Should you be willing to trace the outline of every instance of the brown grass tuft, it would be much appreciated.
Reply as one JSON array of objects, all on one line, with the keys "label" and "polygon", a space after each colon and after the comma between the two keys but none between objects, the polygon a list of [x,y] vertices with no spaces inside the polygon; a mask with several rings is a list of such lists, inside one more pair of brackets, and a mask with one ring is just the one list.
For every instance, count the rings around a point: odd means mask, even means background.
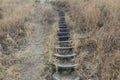
[{"label": "brown grass tuft", "polygon": [[[29,23],[30,19],[31,21],[32,19],[31,15],[34,14],[34,10],[33,6],[34,2],[33,0],[27,0],[23,1],[19,0],[0,0],[0,61],[1,65],[0,63],[0,70],[4,70],[1,72],[0,71],[0,75],[2,75],[5,77],[0,76],[0,78],[1,80],[5,79],[6,80],[17,79],[19,74],[19,70],[16,64],[21,62],[20,61],[18,58],[17,58],[15,53],[21,49],[20,47],[24,44],[25,46],[26,41],[27,41],[31,34],[32,28],[32,24]],[[2,67],[3,65],[3,68],[1,68]]]},{"label": "brown grass tuft", "polygon": [[119,66],[120,59],[119,61],[120,55],[119,56],[120,50],[120,26],[120,21],[119,17],[120,13],[120,9],[119,0],[114,1],[112,0],[68,0],[63,0],[66,1],[69,3],[70,7],[69,11],[67,13],[66,20],[69,25],[74,32],[73,36],[73,43],[75,47],[75,51],[76,51],[78,55],[76,59],[80,64],[78,73],[83,76],[88,80],[119,80],[120,78],[120,64]]}]

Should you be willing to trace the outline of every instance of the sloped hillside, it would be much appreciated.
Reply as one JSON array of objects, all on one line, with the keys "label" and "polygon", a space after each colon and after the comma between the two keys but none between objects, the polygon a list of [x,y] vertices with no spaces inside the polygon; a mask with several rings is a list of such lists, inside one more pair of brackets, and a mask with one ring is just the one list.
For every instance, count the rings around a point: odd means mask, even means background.
[{"label": "sloped hillside", "polygon": [[119,80],[120,78],[120,35],[120,4],[119,6],[120,1],[118,0],[114,1],[110,0],[60,0],[62,1],[53,2],[53,5],[55,5],[66,11],[66,21],[69,26],[71,29],[71,35],[73,35],[74,44],[75,48],[75,52],[79,55],[77,59],[76,57],[76,61],[80,63],[80,64],[77,70],[80,76],[82,76],[87,80]]},{"label": "sloped hillside", "polygon": [[19,69],[17,65],[16,64],[21,62],[21,59],[15,53],[21,49],[25,49],[24,46],[27,42],[28,39],[31,34],[32,28],[32,24],[31,24],[28,22],[32,19],[31,15],[34,13],[34,9],[33,7],[34,1],[32,0],[23,0],[25,1],[17,0],[0,0],[0,80],[10,80],[15,78],[15,80],[17,80],[17,79],[19,75]]}]

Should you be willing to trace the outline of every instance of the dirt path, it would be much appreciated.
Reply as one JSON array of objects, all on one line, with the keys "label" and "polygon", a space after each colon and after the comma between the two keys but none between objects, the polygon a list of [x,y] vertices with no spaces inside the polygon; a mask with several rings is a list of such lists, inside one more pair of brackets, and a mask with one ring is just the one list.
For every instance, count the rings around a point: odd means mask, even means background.
[{"label": "dirt path", "polygon": [[44,45],[45,41],[44,43],[45,39],[45,34],[43,28],[40,23],[40,9],[39,5],[41,4],[36,4],[35,7],[35,20],[34,18],[33,22],[35,25],[33,29],[34,29],[33,35],[32,36],[29,42],[30,46],[29,47],[29,52],[28,50],[25,54],[24,52],[24,56],[26,56],[25,62],[23,64],[22,62],[21,69],[21,74],[22,72],[20,79],[21,80],[40,80],[40,74],[41,70],[40,72],[41,65],[45,64],[44,63],[44,57],[42,56],[44,52],[44,47],[45,43]]}]

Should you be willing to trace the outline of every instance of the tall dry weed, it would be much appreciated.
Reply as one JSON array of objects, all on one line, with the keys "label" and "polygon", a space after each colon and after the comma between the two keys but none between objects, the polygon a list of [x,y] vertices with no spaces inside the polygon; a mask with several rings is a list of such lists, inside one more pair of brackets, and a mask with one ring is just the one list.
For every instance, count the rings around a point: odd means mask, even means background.
[{"label": "tall dry weed", "polygon": [[[27,0],[23,1],[19,0],[0,0],[0,70],[2,70],[1,74],[0,75],[3,75],[3,77],[0,76],[0,79],[3,80],[5,79],[6,80],[14,79],[17,80],[19,76],[19,71],[20,73],[18,66],[15,64],[20,63],[20,61],[17,57],[15,53],[21,49],[21,46],[25,45],[25,42],[26,44],[28,38],[31,34],[32,28],[32,23],[31,25],[29,21],[32,20],[31,14],[32,15],[34,14],[34,10],[33,6],[34,2],[33,0]],[[4,68],[1,68],[2,67]]]},{"label": "tall dry weed", "polygon": [[[119,25],[120,19],[120,4],[119,6],[120,1],[118,0],[76,0],[63,0],[66,1],[69,3],[70,7],[69,11],[67,11],[67,18],[66,20],[69,25],[73,30],[75,34],[73,34],[74,36],[73,42],[75,46],[76,52],[79,54],[76,59],[80,64],[78,72],[81,75],[85,77],[85,79],[90,80],[119,80],[120,78],[120,64],[119,66],[120,58],[119,52],[120,54],[120,23]],[[74,37],[76,36],[76,33],[78,37]]]}]

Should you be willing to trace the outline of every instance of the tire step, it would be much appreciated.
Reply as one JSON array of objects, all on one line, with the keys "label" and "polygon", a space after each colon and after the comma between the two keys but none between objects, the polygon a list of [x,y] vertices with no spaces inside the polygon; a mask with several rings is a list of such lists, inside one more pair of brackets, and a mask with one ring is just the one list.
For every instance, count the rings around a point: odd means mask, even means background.
[{"label": "tire step", "polygon": [[58,36],[58,38],[71,38],[68,36]]},{"label": "tire step", "polygon": [[63,17],[59,19],[59,22],[65,22],[65,18]]},{"label": "tire step", "polygon": [[65,14],[64,11],[59,11],[60,16],[61,14]]},{"label": "tire step", "polygon": [[74,71],[76,66],[79,64],[54,64],[58,69],[58,71],[62,72],[72,70],[70,71]]},{"label": "tire step", "polygon": [[70,34],[67,32],[58,32],[57,35],[60,36],[66,36]]},{"label": "tire step", "polygon": [[62,16],[59,20],[59,22],[64,21],[65,21],[65,18],[63,17]]},{"label": "tire step", "polygon": [[60,47],[68,47],[73,46],[71,44],[67,43],[58,43],[60,44],[56,44]]},{"label": "tire step", "polygon": [[59,29],[60,32],[68,32],[68,29]]},{"label": "tire step", "polygon": [[63,29],[61,28],[66,29],[68,28],[65,26],[61,26],[57,28],[59,28]]},{"label": "tire step", "polygon": [[59,38],[58,42],[59,41],[68,41],[70,39],[68,38]]},{"label": "tire step", "polygon": [[55,43],[61,47],[68,46],[72,46],[71,42],[72,43],[73,42],[67,41],[61,41],[63,42],[59,41],[57,43]]},{"label": "tire step", "polygon": [[64,14],[64,11],[59,11],[59,14]]},{"label": "tire step", "polygon": [[65,59],[72,58],[76,56],[76,54],[70,54],[66,55],[54,54],[54,56],[58,58]]},{"label": "tire step", "polygon": [[62,24],[58,24],[61,25],[66,25],[66,23],[60,23]]},{"label": "tire step", "polygon": [[58,24],[65,24],[67,23],[63,20],[58,22],[60,23]]},{"label": "tire step", "polygon": [[60,14],[58,15],[65,15],[64,11],[60,10],[58,13]]},{"label": "tire step", "polygon": [[59,28],[59,31],[66,31],[66,32],[70,30],[67,28]]},{"label": "tire step", "polygon": [[64,18],[60,18],[59,23],[66,23]]},{"label": "tire step", "polygon": [[58,35],[58,37],[70,37],[70,35]]},{"label": "tire step", "polygon": [[54,49],[59,50],[71,50],[69,51],[73,50],[73,47],[57,47]]},{"label": "tire step", "polygon": [[65,18],[63,17],[62,16],[59,20],[59,22],[65,22]]},{"label": "tire step", "polygon": [[58,15],[61,17],[66,15],[62,13],[61,13]]},{"label": "tire step", "polygon": [[59,36],[58,39],[60,41],[67,41],[71,38],[68,36]]},{"label": "tire step", "polygon": [[66,23],[62,23],[64,24],[59,24],[59,27],[67,27]]},{"label": "tire step", "polygon": [[79,77],[74,75],[75,74],[65,75],[57,73],[54,73],[52,77],[52,80],[83,80]]},{"label": "tire step", "polygon": [[68,43],[68,44],[72,42],[70,41],[59,41],[56,43],[60,44],[64,43],[62,44],[67,43]]},{"label": "tire step", "polygon": [[70,30],[67,28],[59,28],[59,30],[68,30],[66,31]]}]

